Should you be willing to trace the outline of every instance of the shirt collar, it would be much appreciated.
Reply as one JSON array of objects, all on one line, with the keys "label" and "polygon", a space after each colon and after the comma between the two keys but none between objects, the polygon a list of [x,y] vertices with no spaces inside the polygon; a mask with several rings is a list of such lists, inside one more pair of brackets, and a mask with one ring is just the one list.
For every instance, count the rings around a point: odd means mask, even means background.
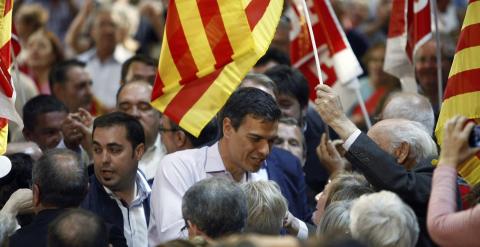
[{"label": "shirt collar", "polygon": [[219,150],[218,140],[215,144],[207,148],[206,152],[207,152],[205,164],[205,169],[206,173],[211,173],[226,172],[225,166],[222,159]]},{"label": "shirt collar", "polygon": [[[146,179],[141,172],[137,169],[136,179],[135,180],[134,189],[135,197],[130,206],[130,207],[134,207],[141,206],[144,200],[146,200],[149,196],[151,192],[151,189]],[[105,186],[103,186],[106,192],[112,199],[121,201],[110,189]]]}]

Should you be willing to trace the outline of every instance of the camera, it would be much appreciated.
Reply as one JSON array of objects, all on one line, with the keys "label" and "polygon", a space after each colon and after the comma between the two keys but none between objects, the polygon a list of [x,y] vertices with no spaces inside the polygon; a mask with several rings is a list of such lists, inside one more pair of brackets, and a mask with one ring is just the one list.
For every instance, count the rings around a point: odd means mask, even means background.
[{"label": "camera", "polygon": [[473,129],[471,133],[470,132],[469,141],[469,145],[472,147],[480,147],[480,125],[476,125]]}]

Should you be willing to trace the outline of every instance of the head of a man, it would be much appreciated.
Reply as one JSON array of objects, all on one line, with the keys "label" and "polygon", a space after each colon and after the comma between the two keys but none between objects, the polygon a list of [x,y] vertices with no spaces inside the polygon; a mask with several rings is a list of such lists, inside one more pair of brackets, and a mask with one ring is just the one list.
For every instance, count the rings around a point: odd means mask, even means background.
[{"label": "head of a man", "polygon": [[159,132],[161,115],[159,111],[152,107],[150,103],[151,94],[153,89],[149,83],[142,81],[137,81],[128,83],[121,86],[117,94],[117,107],[118,111],[126,113],[134,117],[140,121],[144,130],[145,140],[145,144],[147,148],[151,147],[155,142]]},{"label": "head of a man", "polygon": [[278,94],[278,90],[276,84],[267,76],[263,74],[253,73],[248,73],[244,78],[239,86],[239,88],[246,87],[250,87],[257,88],[269,94],[276,100],[276,95]]},{"label": "head of a man", "polygon": [[135,181],[138,166],[138,162],[141,158],[144,152],[144,144],[145,140],[142,126],[136,118],[127,114],[119,112],[114,112],[96,118],[94,122],[92,135],[93,143],[93,153],[94,169],[95,175],[99,182],[113,192],[120,192],[130,189],[133,185]]},{"label": "head of a man", "polygon": [[222,136],[220,140],[219,147],[222,158],[228,171],[255,172],[259,170],[267,156],[270,152],[277,133],[278,123],[281,113],[275,101],[272,96],[259,89],[247,87],[236,90],[227,101],[219,116],[219,120],[222,127]]},{"label": "head of a man", "polygon": [[23,107],[23,119],[24,125],[23,134],[26,140],[34,142],[44,151],[55,148],[63,138],[61,130],[62,125],[68,114],[68,109],[64,104],[53,96],[45,95],[39,95],[29,100]]},{"label": "head of a man", "polygon": [[70,112],[77,112],[79,108],[89,109],[92,103],[93,95],[91,90],[92,82],[91,77],[85,69],[85,63],[77,60],[68,60],[56,64],[50,72],[49,79],[50,87],[52,91],[52,95],[61,101],[66,105]]},{"label": "head of a man", "polygon": [[[418,84],[423,94],[430,98],[434,96],[438,95],[438,90],[437,57],[437,46],[435,40],[427,41],[423,46],[421,46],[415,54],[415,73]],[[442,82],[444,87],[447,80],[453,56],[453,50],[448,43],[449,39],[443,39],[443,44],[441,48],[442,56],[442,62],[441,67],[443,76],[443,80]],[[432,104],[436,103],[438,102],[432,102]]]},{"label": "head of a man", "polygon": [[400,93],[395,93],[387,99],[386,103],[382,111],[381,116],[382,119],[405,119],[418,122],[422,124],[425,128],[427,132],[431,135],[433,134],[435,121],[434,116],[434,112],[432,106],[427,98],[419,94],[415,93],[403,92],[398,92]]},{"label": "head of a man", "polygon": [[182,201],[182,213],[187,225],[190,237],[201,236],[212,239],[224,236],[230,234],[242,232],[245,226],[247,217],[247,211],[246,196],[240,187],[234,182],[226,178],[220,177],[212,177],[212,178],[201,180],[188,189],[184,195]]},{"label": "head of a man", "polygon": [[284,51],[274,47],[270,47],[265,54],[265,55],[260,58],[254,66],[253,71],[257,73],[263,73],[269,69],[281,64],[284,65],[291,66],[290,58],[289,57],[289,53],[285,53]]},{"label": "head of a man", "polygon": [[278,129],[277,136],[274,142],[274,145],[282,149],[286,150],[290,152],[300,160],[302,165],[305,163],[306,157],[306,143],[301,129],[296,120],[292,118],[281,118],[278,125]]},{"label": "head of a man", "polygon": [[300,126],[304,126],[304,120],[307,110],[309,98],[309,89],[308,82],[301,72],[296,69],[283,65],[279,65],[266,71],[265,74],[276,83],[278,90],[277,101],[284,117],[291,117],[297,120]]},{"label": "head of a man", "polygon": [[157,69],[156,66],[157,62],[153,59],[147,56],[138,54],[128,59],[122,64],[121,73],[121,84],[129,83],[130,82],[139,80],[148,82],[148,83],[153,85],[155,78]]},{"label": "head of a man", "polygon": [[199,148],[210,143],[216,139],[218,134],[218,127],[217,123],[215,119],[211,121],[203,128],[198,137],[194,136],[174,122],[169,118],[165,115],[162,115],[161,125],[160,130],[162,132],[161,136],[161,140],[164,145],[166,149],[167,154],[182,150],[194,148]]},{"label": "head of a man", "polygon": [[103,6],[95,10],[93,18],[92,29],[91,27],[90,35],[94,42],[98,53],[110,55],[114,54],[115,47],[118,42],[119,30],[118,25],[113,15],[112,9],[105,6]]},{"label": "head of a man", "polygon": [[367,135],[382,149],[394,157],[398,163],[404,166],[409,171],[422,161],[430,157],[437,155],[437,147],[429,133],[427,133],[424,126],[418,122],[402,119],[386,119],[377,123],[368,131]]},{"label": "head of a man", "polygon": [[247,200],[248,215],[247,219],[246,232],[271,235],[278,235],[280,232],[283,225],[283,219],[284,219],[288,209],[287,201],[282,194],[278,185],[273,181],[254,181],[252,182],[244,183],[241,187],[245,193]]},{"label": "head of a man", "polygon": [[109,246],[108,237],[109,236],[105,222],[95,214],[86,210],[80,209],[72,209],[57,217],[49,226],[48,231],[48,238],[47,242],[49,247],[59,247],[68,246],[77,247],[82,246],[101,247],[105,247]]},{"label": "head of a man", "polygon": [[350,211],[350,232],[354,238],[369,246],[415,246],[418,239],[419,232],[419,228],[416,217],[412,209],[406,204],[394,193],[387,191],[374,193],[362,196],[354,202]]},{"label": "head of a man", "polygon": [[32,178],[33,202],[36,213],[47,208],[61,208],[78,207],[83,200],[88,190],[88,177],[86,169],[75,152],[67,149],[54,149],[46,152],[34,165],[32,171]]}]

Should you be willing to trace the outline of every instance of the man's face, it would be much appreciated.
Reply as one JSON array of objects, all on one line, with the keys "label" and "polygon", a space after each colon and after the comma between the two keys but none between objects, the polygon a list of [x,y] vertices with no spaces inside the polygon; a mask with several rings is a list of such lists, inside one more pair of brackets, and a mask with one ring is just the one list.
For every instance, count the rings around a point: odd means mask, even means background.
[{"label": "man's face", "polygon": [[285,94],[279,94],[277,98],[277,101],[283,117],[291,117],[297,120],[298,123],[303,123],[303,116],[301,107],[298,101],[294,96]]},{"label": "man's face", "polygon": [[126,75],[125,80],[126,83],[138,80],[147,81],[145,82],[153,83],[155,80],[156,72],[156,68],[153,66],[151,66],[139,61],[138,61],[131,63],[129,67]]},{"label": "man's face", "polygon": [[279,123],[278,128],[277,137],[275,138],[274,145],[279,148],[289,151],[299,159],[303,166],[305,159],[304,154],[303,135],[299,127],[295,125],[291,125],[282,123]]},{"label": "man's face", "polygon": [[93,151],[94,169],[95,175],[101,184],[113,191],[121,191],[127,189],[135,178],[138,165],[138,162],[143,154],[143,144],[138,145],[134,151],[130,142],[127,138],[127,132],[124,126],[116,125],[108,127],[99,127],[94,130],[93,135]]},{"label": "man's face", "polygon": [[264,161],[270,152],[277,132],[278,124],[277,122],[269,122],[258,119],[251,116],[247,115],[236,131],[231,124],[230,119],[226,118],[223,126],[224,134],[223,138],[227,139],[229,157],[231,158],[231,162],[243,170],[250,172],[255,172],[260,169]]},{"label": "man's face", "polygon": [[41,114],[37,116],[35,125],[33,130],[25,130],[24,134],[27,140],[35,142],[39,146],[42,151],[46,151],[55,148],[59,143],[62,139],[62,135],[61,128],[62,124],[67,116],[66,112],[55,111]]},{"label": "man's face", "polygon": [[135,117],[139,120],[142,125],[144,129],[145,135],[146,146],[149,147],[154,143],[157,137],[160,124],[160,113],[150,105],[150,97],[152,92],[152,88],[149,84],[145,83],[136,82],[127,84],[122,90],[118,96],[117,103],[118,110],[122,112],[126,113]]},{"label": "man's face", "polygon": [[[426,94],[437,93],[438,87],[436,53],[436,45],[434,41],[428,42],[419,49],[418,50],[415,57],[415,71],[418,83],[422,89]],[[444,77],[446,79],[451,65],[447,58],[443,57],[442,66]]]},{"label": "man's face", "polygon": [[105,11],[100,13],[95,17],[92,28],[92,37],[96,45],[97,49],[104,49],[113,50],[117,42],[117,37],[118,29],[117,25],[114,20],[111,13]]},{"label": "man's face", "polygon": [[163,115],[161,118],[161,128],[163,131],[161,134],[161,140],[166,149],[167,154],[169,154],[177,151],[177,147],[174,140],[175,136],[175,131],[181,131],[173,127],[171,123],[169,118],[167,116]]},{"label": "man's face", "polygon": [[56,95],[61,101],[65,103],[71,112],[77,112],[80,107],[88,110],[91,105],[93,96],[91,89],[92,81],[89,75],[84,68],[77,66],[70,68],[67,72],[67,80],[63,86],[59,86],[59,91]]}]

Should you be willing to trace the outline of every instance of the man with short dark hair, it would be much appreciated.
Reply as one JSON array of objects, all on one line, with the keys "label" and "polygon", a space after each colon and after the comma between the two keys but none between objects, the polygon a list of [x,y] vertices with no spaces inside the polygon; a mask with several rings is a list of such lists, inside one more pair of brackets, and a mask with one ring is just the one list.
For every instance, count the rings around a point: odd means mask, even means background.
[{"label": "man with short dark hair", "polygon": [[189,237],[201,236],[208,240],[217,238],[236,233],[242,232],[246,224],[247,216],[247,209],[246,196],[239,186],[229,179],[221,177],[214,177],[202,180],[196,183],[185,192],[182,201],[182,214],[188,229]]},{"label": "man with short dark hair", "polygon": [[128,59],[122,64],[121,73],[121,79],[120,83],[123,84],[138,80],[145,81],[152,85],[154,83],[157,70],[157,62],[156,60],[145,55],[137,54]]},{"label": "man with short dark hair", "polygon": [[303,166],[305,164],[306,154],[306,145],[302,130],[298,125],[296,120],[292,118],[281,118],[279,122],[277,137],[274,142],[274,146],[288,151],[298,158]]},{"label": "man with short dark hair", "polygon": [[145,139],[142,126],[136,118],[127,114],[119,112],[115,112],[95,118],[92,131],[93,147],[94,173],[89,180],[90,184],[88,193],[82,204],[82,208],[88,209],[101,217],[108,223],[122,229],[128,246],[147,246],[147,227],[149,216],[149,202],[150,188],[145,177],[138,169],[138,163],[144,153]]},{"label": "man with short dark hair", "polygon": [[46,246],[48,225],[51,222],[67,208],[73,208],[78,207],[86,195],[88,188],[88,178],[86,168],[80,163],[78,155],[68,149],[55,149],[46,152],[35,164],[32,171],[33,193],[33,204],[36,215],[32,223],[29,225],[20,229],[10,237],[10,246]]},{"label": "man with short dark hair", "polygon": [[108,233],[107,228],[103,220],[94,214],[88,211],[80,209],[72,209],[64,213],[58,217],[49,225],[48,232],[48,247],[82,247],[86,246],[91,247],[106,247],[109,245],[108,240]]},{"label": "man with short dark hair", "polygon": [[92,80],[91,80],[90,76],[85,69],[85,63],[84,63],[74,59],[61,62],[55,65],[50,72],[49,77],[49,83],[52,95],[61,101],[66,105],[70,112],[78,112],[79,108],[82,108],[88,110],[93,110],[93,97],[91,89]]},{"label": "man with short dark hair", "polygon": [[[181,199],[184,193],[195,183],[206,178],[217,176],[225,177],[240,183],[247,181],[266,180],[271,179],[279,182],[280,186],[287,190],[292,201],[305,207],[305,199],[304,190],[301,186],[291,189],[287,186],[296,186],[299,181],[303,182],[303,177],[298,178],[289,177],[283,169],[293,170],[297,167],[301,169],[297,159],[292,156],[295,167],[278,168],[272,163],[266,163],[267,157],[270,153],[277,130],[278,122],[281,112],[272,96],[260,89],[247,87],[238,89],[229,98],[219,116],[219,122],[221,126],[221,136],[218,142],[208,147],[179,151],[165,156],[159,165],[154,182],[152,194],[152,203],[151,224],[149,230],[149,245],[153,246],[169,240],[181,237],[186,237],[186,232],[181,230],[184,225],[181,213]],[[305,212],[299,210],[298,214],[302,216]],[[296,174],[294,170],[287,174]]]},{"label": "man with short dark hair", "polygon": [[68,114],[68,109],[64,104],[53,96],[45,95],[40,95],[33,98],[26,103],[23,109],[23,119],[24,125],[23,134],[27,141],[31,141],[34,142],[44,151],[57,147],[62,140],[62,125]]}]

